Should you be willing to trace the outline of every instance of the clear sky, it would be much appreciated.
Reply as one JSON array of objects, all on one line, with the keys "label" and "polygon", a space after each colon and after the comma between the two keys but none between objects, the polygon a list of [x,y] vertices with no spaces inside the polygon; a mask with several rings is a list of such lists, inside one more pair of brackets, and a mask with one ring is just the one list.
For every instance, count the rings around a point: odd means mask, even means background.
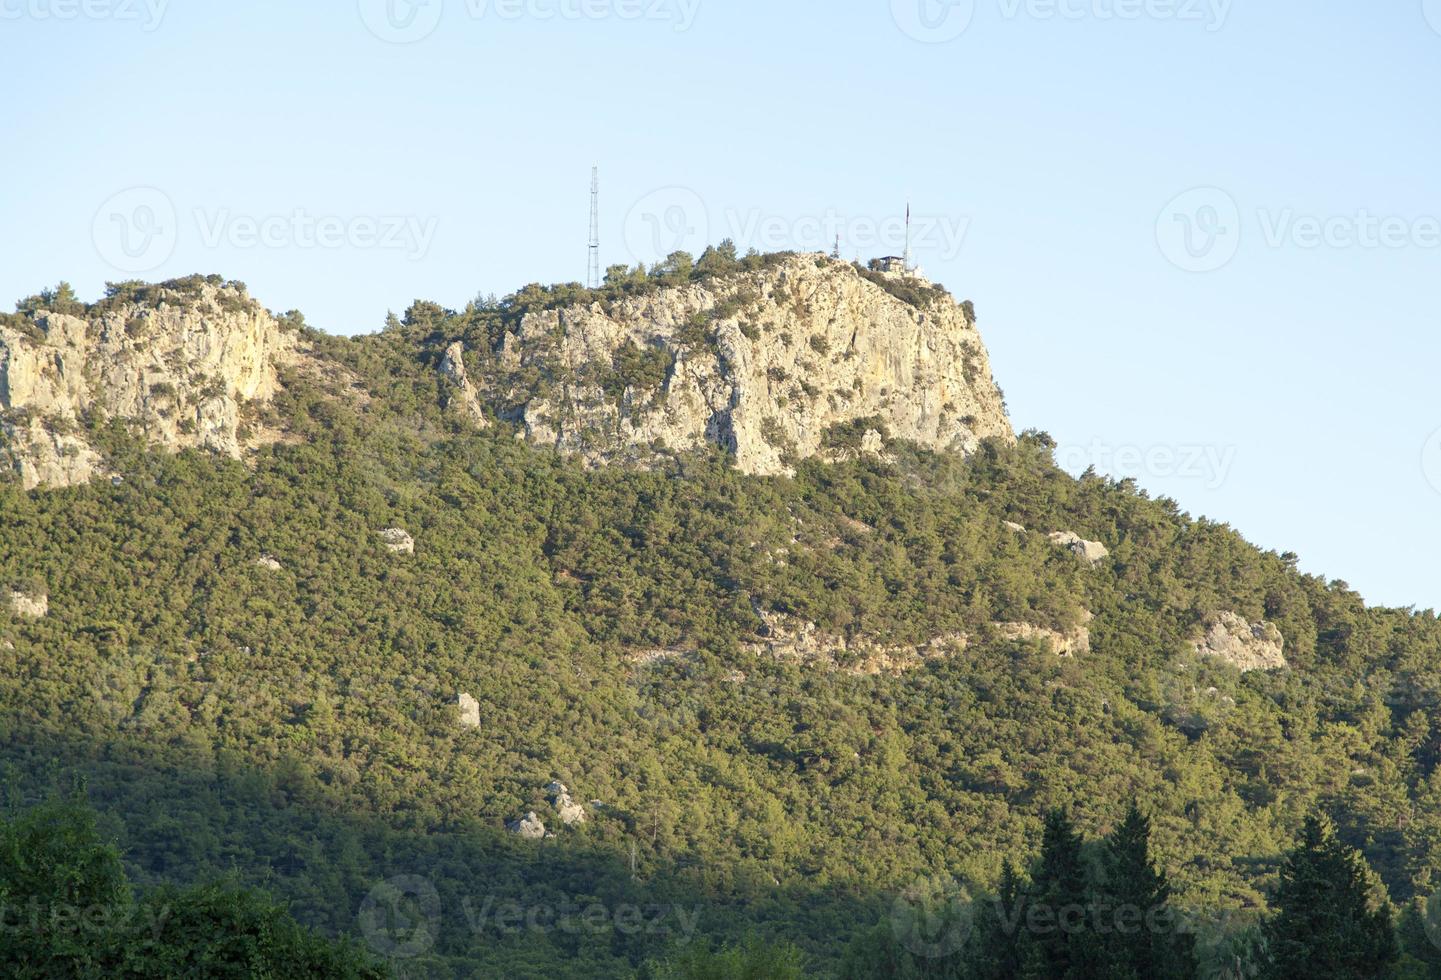
[{"label": "clear sky", "polygon": [[1441,0],[306,0],[0,0],[0,47],[9,80],[0,113],[10,147],[0,168],[0,297],[19,298],[64,278],[90,299],[110,280],[215,272],[246,281],[260,301],[336,333],[369,332],[420,296],[458,308],[475,295],[585,276],[590,165],[600,165],[602,262],[632,262],[731,236],[744,248],[828,248],[838,233],[846,256],[897,253],[906,198],[916,213],[915,255],[932,277],[974,302],[1016,425],[1050,431],[1069,470],[1095,466],[1239,529],[1260,546],[1299,552],[1303,569],[1345,579],[1374,603],[1441,606],[1441,412],[1434,381],[1441,358]]}]

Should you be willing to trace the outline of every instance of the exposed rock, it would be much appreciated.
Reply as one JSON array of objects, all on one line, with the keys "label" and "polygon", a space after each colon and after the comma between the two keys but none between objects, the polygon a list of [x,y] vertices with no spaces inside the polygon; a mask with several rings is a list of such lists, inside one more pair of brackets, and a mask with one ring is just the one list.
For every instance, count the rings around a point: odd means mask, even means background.
[{"label": "exposed rock", "polygon": [[849,638],[822,633],[814,623],[798,621],[773,613],[761,612],[763,634],[759,641],[746,644],[744,649],[753,654],[768,655],[781,660],[797,661],[826,670],[845,672],[857,676],[896,675],[918,668],[928,660],[950,656],[966,649],[968,638],[961,633],[943,634],[918,645],[887,644],[865,637]]},{"label": "exposed rock", "polygon": [[11,612],[17,617],[31,619],[38,619],[47,616],[49,608],[48,596],[44,594],[33,594],[20,591],[9,591],[9,604]]},{"label": "exposed rock", "polygon": [[[646,458],[659,447],[682,451],[716,444],[732,452],[738,469],[759,475],[788,472],[788,459],[880,450],[883,434],[937,448],[969,453],[986,437],[1014,440],[980,335],[966,312],[943,292],[919,309],[859,273],[853,266],[816,255],[795,255],[763,270],[659,289],[612,303],[530,312],[502,343],[497,376],[483,380],[483,393],[506,417],[521,421],[528,441],[575,453],[589,463]],[[557,381],[543,392],[529,387],[537,369]]]},{"label": "exposed rock", "polygon": [[268,554],[263,554],[255,560],[254,564],[258,567],[270,571],[278,571],[282,570],[282,565],[276,558]]},{"label": "exposed rock", "polygon": [[585,822],[587,817],[584,807],[574,802],[570,795],[567,787],[557,780],[548,785],[547,793],[550,797],[560,819],[567,826],[571,826]]},{"label": "exposed rock", "polygon": [[1067,548],[1083,560],[1094,567],[1109,555],[1108,549],[1100,542],[1086,540],[1071,531],[1056,531],[1049,535],[1050,540],[1059,546]]},{"label": "exposed rock", "polygon": [[382,542],[390,552],[400,554],[414,554],[414,541],[412,536],[404,529],[393,527],[378,532]]},{"label": "exposed rock", "polygon": [[81,437],[56,426],[54,422],[33,416],[25,419],[8,421],[0,420],[0,468],[6,465],[18,474],[23,487],[28,490],[40,486],[70,486],[88,482],[104,469],[104,458]]},{"label": "exposed rock", "polygon": [[[1083,623],[1064,633],[1056,630],[1025,623],[996,623],[991,626],[1003,639],[1029,641],[1038,640],[1054,655],[1068,657],[1089,653],[1090,649],[1090,634],[1088,629]],[[1088,612],[1085,617],[1087,622],[1091,618]]]},{"label": "exposed rock", "polygon": [[694,650],[677,647],[673,648],[655,648],[629,651],[626,658],[632,663],[639,666],[649,666],[677,662],[689,659],[694,656]]},{"label": "exposed rock", "polygon": [[463,692],[458,695],[457,702],[460,722],[463,727],[479,728],[481,723],[480,718],[480,704],[470,693]]},{"label": "exposed rock", "polygon": [[508,831],[526,839],[540,839],[547,836],[544,824],[534,811],[530,811],[525,816],[506,825]]},{"label": "exposed rock", "polygon": [[1022,534],[1026,533],[1026,528],[1021,524],[1010,521],[1003,521],[1003,525],[1013,532]]},{"label": "exposed rock", "polygon": [[278,388],[277,367],[299,358],[297,335],[284,329],[237,285],[197,280],[148,288],[144,300],[117,297],[99,305],[83,317],[41,310],[32,314],[26,331],[0,324],[0,459],[18,473],[24,487],[74,485],[103,473],[103,459],[86,440],[81,422],[88,417],[124,418],[153,444],[164,449],[205,448],[237,459],[250,443],[241,436],[241,409],[246,403],[267,401]]},{"label": "exposed rock", "polygon": [[1192,642],[1197,653],[1219,658],[1237,667],[1243,672],[1283,668],[1288,666],[1283,654],[1284,640],[1277,626],[1268,622],[1253,624],[1234,612],[1220,612],[1208,617],[1203,624],[1201,637]]},{"label": "exposed rock", "polygon": [[461,412],[480,428],[489,426],[476,389],[470,380],[464,364],[464,346],[459,340],[448,346],[440,365],[441,374],[448,379],[455,389],[450,398],[448,407]]}]

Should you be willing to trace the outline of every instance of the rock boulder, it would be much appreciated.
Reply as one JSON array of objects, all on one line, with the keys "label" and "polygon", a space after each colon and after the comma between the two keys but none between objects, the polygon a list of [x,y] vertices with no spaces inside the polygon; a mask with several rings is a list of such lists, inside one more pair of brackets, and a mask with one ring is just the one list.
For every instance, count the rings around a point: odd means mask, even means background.
[{"label": "rock boulder", "polygon": [[1050,540],[1058,546],[1066,548],[1093,567],[1110,555],[1108,549],[1100,542],[1087,540],[1070,531],[1056,531],[1049,535]]},{"label": "rock boulder", "polygon": [[1203,622],[1201,636],[1192,643],[1197,654],[1215,657],[1232,664],[1243,672],[1283,668],[1288,666],[1283,654],[1284,639],[1276,625],[1266,622],[1253,624],[1234,612],[1220,612],[1210,616]]}]

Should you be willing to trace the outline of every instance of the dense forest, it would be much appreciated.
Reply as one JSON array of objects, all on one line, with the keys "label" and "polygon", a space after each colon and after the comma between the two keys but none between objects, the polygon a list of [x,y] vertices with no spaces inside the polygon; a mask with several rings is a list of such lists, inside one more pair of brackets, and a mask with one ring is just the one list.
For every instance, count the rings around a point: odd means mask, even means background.
[{"label": "dense forest", "polygon": [[[522,309],[574,299],[578,287],[535,288],[455,312],[420,302],[378,334],[347,340],[298,330],[359,377],[374,397],[359,405],[296,376],[270,410],[294,436],[242,463],[198,453],[155,454],[116,422],[90,423],[119,476],[89,486],[34,492],[0,482],[0,586],[49,597],[45,617],[0,616],[0,763],[11,821],[79,786],[141,903],[153,889],[235,889],[253,916],[283,905],[288,943],[400,976],[966,976],[974,961],[895,950],[896,902],[935,881],[962,881],[975,894],[1035,894],[1054,885],[1060,860],[1079,889],[1144,812],[1145,859],[1188,924],[1185,958],[1200,977],[1253,975],[1284,947],[1280,919],[1299,854],[1327,851],[1366,894],[1357,936],[1395,935],[1394,974],[1441,977],[1441,952],[1427,940],[1425,902],[1441,881],[1441,625],[1431,611],[1368,608],[1345,584],[1299,573],[1296,556],[1259,551],[1228,526],[1194,518],[1129,483],[1060,472],[1043,432],[962,459],[891,442],[884,457],[798,462],[795,477],[743,477],[719,450],[650,467],[593,469],[519,443],[503,421],[478,432],[447,414],[435,363],[448,341],[490,351]],[[1194,651],[1205,618],[1223,610],[1280,629],[1288,668],[1247,673]],[[808,624],[828,656],[780,656],[765,641],[779,623]],[[1090,632],[1089,651],[1067,656],[997,623]],[[1060,529],[1105,543],[1110,556],[1093,567],[1046,538]],[[893,670],[864,670],[872,646],[917,650],[965,637]],[[656,276],[714,275],[715,256],[670,264]],[[559,819],[553,779],[583,803],[584,822]],[[506,828],[533,811],[552,834],[531,840]],[[646,274],[614,269],[604,292],[644,287]],[[414,553],[390,551],[381,530],[410,534]],[[460,694],[479,702],[479,726],[462,723]]]}]

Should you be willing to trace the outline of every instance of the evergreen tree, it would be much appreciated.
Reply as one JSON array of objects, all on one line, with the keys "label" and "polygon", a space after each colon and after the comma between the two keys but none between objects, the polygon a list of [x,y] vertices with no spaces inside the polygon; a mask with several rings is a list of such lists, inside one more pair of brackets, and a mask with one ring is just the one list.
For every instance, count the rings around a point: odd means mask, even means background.
[{"label": "evergreen tree", "polygon": [[68,799],[54,799],[0,822],[0,976],[23,978],[102,976],[147,977],[279,977],[380,980],[390,974],[349,942],[328,940],[299,925],[285,909],[259,894],[226,884],[161,888],[137,901],[120,861],[118,848],[101,840],[91,811],[78,795]]},{"label": "evergreen tree", "polygon": [[978,903],[971,943],[964,975],[968,980],[1015,980],[1022,975],[1022,935],[1027,910],[1025,884],[1012,862],[1006,859],[997,892],[992,901]]},{"label": "evergreen tree", "polygon": [[1262,975],[1275,980],[1382,977],[1398,955],[1389,906],[1371,907],[1366,865],[1359,854],[1337,839],[1334,828],[1316,817],[1307,818],[1297,847],[1284,859],[1280,884],[1271,902],[1275,911],[1264,927],[1268,960]]},{"label": "evergreen tree", "polygon": [[1196,975],[1193,938],[1184,931],[1169,904],[1171,889],[1165,875],[1153,866],[1149,852],[1150,822],[1133,803],[1122,823],[1107,838],[1103,853],[1104,878],[1097,888],[1096,902],[1107,928],[1103,936],[1105,973],[1108,977],[1142,980],[1149,978],[1189,978]]},{"label": "evergreen tree", "polygon": [[1046,815],[1041,852],[1033,877],[1032,898],[1034,917],[1029,919],[1024,946],[1022,976],[1052,980],[1069,980],[1093,975],[1089,968],[1091,939],[1088,918],[1090,897],[1082,853],[1082,840],[1065,811],[1057,808]]}]

